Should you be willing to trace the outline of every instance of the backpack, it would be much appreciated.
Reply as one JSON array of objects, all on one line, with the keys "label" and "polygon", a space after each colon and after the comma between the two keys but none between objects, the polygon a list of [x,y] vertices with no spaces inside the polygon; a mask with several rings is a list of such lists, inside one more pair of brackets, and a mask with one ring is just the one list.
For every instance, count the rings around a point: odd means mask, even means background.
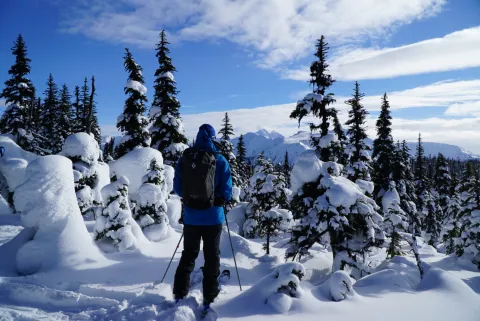
[{"label": "backpack", "polygon": [[214,205],[215,191],[214,183],[216,166],[216,159],[215,154],[193,147],[192,147],[185,150],[183,154],[182,169],[183,203],[188,207],[199,210],[206,210]]}]

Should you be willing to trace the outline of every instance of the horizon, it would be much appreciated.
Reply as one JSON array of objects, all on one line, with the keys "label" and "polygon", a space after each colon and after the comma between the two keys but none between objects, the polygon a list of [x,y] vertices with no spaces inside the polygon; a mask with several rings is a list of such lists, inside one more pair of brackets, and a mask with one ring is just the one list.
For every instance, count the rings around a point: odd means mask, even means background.
[{"label": "horizon", "polygon": [[[186,2],[176,7],[167,1],[123,2],[119,4],[108,1],[73,1],[66,4],[53,0],[21,1],[1,3],[0,28],[5,31],[0,35],[0,81],[3,85],[13,61],[10,49],[19,32],[24,36],[32,66],[31,79],[39,92],[43,92],[48,74],[52,73],[58,85],[67,83],[72,92],[74,85],[80,85],[84,77],[95,75],[97,82],[97,109],[103,136],[116,133],[115,120],[122,110],[125,97],[123,90],[127,77],[122,65],[123,47],[129,47],[138,63],[143,67],[150,106],[153,89],[153,74],[156,68],[154,45],[158,42],[158,31],[165,29],[169,37],[172,60],[177,69],[175,76],[182,106],[180,110],[189,137],[193,136],[201,123],[208,122],[218,127],[225,111],[229,113],[236,136],[261,129],[274,130],[287,137],[306,127],[304,121],[299,128],[297,121],[288,118],[297,101],[309,91],[307,69],[313,59],[315,39],[324,33],[331,46],[329,57],[330,72],[337,81],[331,89],[335,93],[342,123],[347,119],[345,100],[349,98],[355,80],[359,81],[361,89],[366,95],[363,102],[370,114],[367,120],[369,138],[374,138],[376,117],[380,106],[380,97],[385,91],[389,96],[392,113],[394,138],[413,142],[421,132],[424,141],[450,144],[478,154],[480,149],[480,25],[478,17],[480,2],[473,0],[454,1],[434,0],[415,0],[407,5],[395,2],[371,2],[361,19],[350,19],[359,9],[356,2],[347,0],[320,9],[312,3],[302,7],[298,2],[257,4],[258,10],[252,10],[252,1],[239,1],[237,11],[229,1],[205,1],[195,6]],[[162,15],[168,9],[172,16]]]}]

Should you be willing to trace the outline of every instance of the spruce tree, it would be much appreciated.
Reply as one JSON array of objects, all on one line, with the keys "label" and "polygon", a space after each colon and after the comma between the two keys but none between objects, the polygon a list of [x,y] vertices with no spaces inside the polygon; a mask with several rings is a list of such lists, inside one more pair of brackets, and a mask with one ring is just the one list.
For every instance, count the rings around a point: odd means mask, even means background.
[{"label": "spruce tree", "polygon": [[336,141],[334,133],[329,133],[330,122],[332,117],[332,107],[328,107],[335,102],[334,93],[326,93],[329,88],[335,81],[330,74],[327,73],[329,66],[326,61],[329,47],[323,35],[316,43],[316,51],[315,55],[318,59],[311,64],[310,69],[310,74],[311,78],[310,83],[313,88],[313,93],[309,94],[302,100],[298,102],[295,110],[291,113],[290,118],[297,119],[299,123],[306,116],[311,113],[315,117],[320,119],[320,124],[310,123],[311,132],[315,135],[311,135],[312,145],[320,156],[320,160],[327,162],[334,160],[335,156],[333,150],[333,146],[332,142]]},{"label": "spruce tree", "polygon": [[400,255],[404,255],[401,245],[402,237],[402,232],[408,232],[408,219],[406,214],[403,210],[400,205],[401,200],[396,188],[395,182],[390,181],[389,187],[387,191],[384,192],[385,200],[383,203],[383,211],[385,219],[384,222],[384,228],[385,232],[390,239],[390,242],[387,248],[387,257],[392,257]]},{"label": "spruce tree", "polygon": [[176,69],[173,65],[169,54],[168,43],[165,32],[163,30],[160,35],[160,41],[156,47],[157,52],[156,56],[158,60],[159,66],[155,73],[154,98],[150,111],[150,116],[152,123],[150,130],[152,140],[151,144],[153,148],[158,149],[163,155],[165,164],[174,166],[183,152],[188,146],[186,145],[188,141],[185,135],[184,127],[180,115],[180,103],[176,97],[178,93],[174,76]]},{"label": "spruce tree", "polygon": [[354,182],[355,182],[359,179],[366,181],[370,181],[370,164],[371,160],[368,152],[370,149],[366,142],[367,135],[365,125],[366,117],[368,113],[362,104],[362,100],[365,95],[360,92],[359,82],[356,82],[354,92],[351,99],[345,102],[352,108],[349,111],[349,118],[345,124],[350,126],[347,132],[349,136],[349,144],[350,156],[348,164],[345,169],[348,178]]},{"label": "spruce tree", "polygon": [[225,112],[225,115],[223,119],[222,120],[222,127],[219,131],[218,133],[221,135],[221,140],[229,141],[234,134],[233,130],[233,126],[231,125],[229,115],[228,117],[228,112]]},{"label": "spruce tree", "polygon": [[[392,173],[393,157],[400,151],[395,151],[395,147],[391,132],[392,132],[391,126],[392,126],[389,101],[386,92],[382,99],[381,111],[376,123],[377,137],[373,143],[372,159],[374,160],[373,165],[373,181],[375,185],[375,200],[380,204],[382,196],[388,188],[391,180]],[[396,161],[402,161],[400,158]]]},{"label": "spruce tree", "polygon": [[64,141],[67,137],[73,133],[74,125],[74,120],[70,93],[66,84],[64,84],[60,90],[59,113],[59,118],[58,120],[56,134],[61,137],[61,146],[56,146],[55,150],[60,150],[62,146]]},{"label": "spruce tree", "polygon": [[[341,176],[342,166],[336,162],[341,156],[336,152],[338,137],[335,131],[329,131],[332,119],[335,127],[336,110],[328,106],[334,102],[332,93],[326,93],[334,81],[327,71],[326,55],[329,47],[322,36],[316,45],[317,51],[315,55],[319,60],[313,62],[310,69],[312,78],[313,92],[297,103],[296,109],[292,112],[290,117],[300,121],[306,116],[310,114],[319,119],[319,125],[311,123],[312,141],[316,155],[309,153],[302,154],[302,168],[308,162],[312,162],[312,167],[323,166],[316,181],[304,184],[298,191],[294,191],[291,207],[298,224],[293,227],[290,245],[286,252],[286,258],[298,259],[308,254],[310,248],[316,243],[331,247],[334,260],[334,270],[350,268],[356,276],[361,276],[368,268],[368,264],[365,260],[366,254],[370,248],[383,242],[384,236],[378,224],[383,219],[376,212],[377,205],[371,199],[364,195],[357,195],[354,204],[345,205],[336,203],[335,199],[344,197],[352,190],[358,190],[358,185]],[[336,198],[330,199],[327,192],[331,189],[336,189]],[[361,215],[351,215],[347,213],[357,213]]]},{"label": "spruce tree", "polygon": [[[239,187],[241,186],[241,182],[238,171],[235,154],[234,153],[234,146],[230,141],[230,137],[233,136],[233,128],[231,124],[227,113],[225,113],[225,116],[222,121],[223,122],[222,127],[219,131],[220,136],[220,153],[225,157],[228,162],[230,166],[232,178],[232,182],[233,186]],[[234,205],[234,200],[232,200],[232,205],[231,203],[229,207]]]},{"label": "spruce tree", "polygon": [[282,172],[284,176],[286,181],[287,187],[290,187],[291,182],[290,178],[291,168],[290,164],[288,151],[285,152],[284,160],[282,166]]},{"label": "spruce tree", "polygon": [[91,82],[91,90],[88,102],[88,107],[85,107],[85,111],[84,126],[86,133],[93,133],[95,139],[100,147],[101,143],[101,131],[98,122],[96,106],[96,103],[94,98],[96,94],[95,79],[92,75]]},{"label": "spruce tree", "polygon": [[116,150],[116,157],[119,158],[138,147],[148,147],[150,144],[150,136],[147,129],[148,121],[144,114],[146,109],[144,104],[147,102],[146,91],[144,84],[144,79],[142,75],[142,69],[135,61],[130,51],[126,48],[126,53],[124,57],[124,66],[129,75],[126,86],[124,88],[124,93],[128,96],[125,102],[124,110],[117,120],[117,127],[124,136]]},{"label": "spruce tree", "polygon": [[85,76],[84,81],[84,82],[81,88],[80,99],[81,103],[80,118],[80,132],[86,132],[86,118],[89,102],[89,97],[90,89],[88,86],[88,80]]},{"label": "spruce tree", "polygon": [[449,197],[447,206],[444,212],[443,228],[442,229],[441,236],[445,246],[445,250],[446,254],[450,254],[455,253],[456,249],[455,241],[460,235],[461,222],[459,218],[459,215],[461,211],[461,196],[459,192],[460,188],[460,184],[457,175],[453,173],[449,188]]},{"label": "spruce tree", "polygon": [[333,159],[337,162],[341,164],[347,164],[349,158],[348,147],[347,149],[348,143],[348,139],[339,120],[338,115],[338,111],[334,108],[330,108],[330,112],[333,122],[333,131],[336,136],[336,141],[332,142],[332,149]]},{"label": "spruce tree", "polygon": [[[443,213],[445,214],[447,210],[449,203],[450,199],[451,185],[452,177],[450,176],[449,169],[447,161],[441,152],[439,153],[437,159],[434,180],[434,185],[435,189],[438,194],[438,204],[441,208]],[[443,221],[444,217],[441,218]]]},{"label": "spruce tree", "polygon": [[5,99],[6,108],[0,119],[0,134],[12,134],[18,145],[24,149],[31,151],[35,151],[35,147],[34,136],[32,135],[30,114],[31,116],[31,107],[34,102],[34,88],[28,76],[30,72],[30,64],[31,60],[27,57],[27,48],[22,36],[19,34],[11,49],[12,53],[15,57],[15,62],[8,71],[10,78],[5,81],[5,87],[0,94],[0,97]]},{"label": "spruce tree", "polygon": [[249,166],[246,161],[247,161],[246,153],[246,149],[243,135],[240,135],[237,145],[236,150],[237,151],[236,156],[236,164],[239,176],[240,181],[240,185],[242,188],[244,193],[241,193],[241,195],[245,193],[247,188],[248,188],[248,181],[250,177],[250,173]]},{"label": "spruce tree", "polygon": [[82,115],[83,115],[81,99],[80,98],[80,88],[79,86],[75,86],[74,95],[75,98],[73,103],[72,104],[74,111],[74,118],[75,116],[74,123],[74,133],[81,132],[82,132],[83,124],[83,120]]},{"label": "spruce tree", "polygon": [[464,256],[472,261],[480,270],[480,177],[478,168],[475,168],[471,162],[468,162],[465,167],[461,185],[459,190],[461,194],[461,206],[458,218],[460,225],[458,236],[454,241],[456,254],[460,257]]},{"label": "spruce tree", "polygon": [[58,125],[60,120],[60,103],[58,99],[58,88],[51,73],[46,83],[47,87],[44,92],[44,96],[43,113],[41,117],[42,127],[42,135],[46,138],[46,142],[45,147],[50,151],[55,154],[59,152],[61,147],[63,143],[63,138],[58,135],[57,134]]},{"label": "spruce tree", "polygon": [[426,234],[426,238],[429,245],[436,246],[441,232],[441,222],[438,218],[444,216],[441,213],[441,209],[437,206],[430,190],[431,185],[426,173],[426,169],[423,145],[422,144],[421,135],[419,135],[417,149],[416,158],[415,179],[417,198],[417,210],[420,216],[420,220],[422,228]]}]

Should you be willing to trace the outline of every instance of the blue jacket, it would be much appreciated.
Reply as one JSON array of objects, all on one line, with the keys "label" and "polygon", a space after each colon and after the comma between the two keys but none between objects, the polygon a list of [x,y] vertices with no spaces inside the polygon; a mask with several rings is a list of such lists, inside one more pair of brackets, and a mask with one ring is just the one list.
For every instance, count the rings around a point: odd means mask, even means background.
[{"label": "blue jacket", "polygon": [[[205,151],[215,153],[216,157],[216,168],[214,181],[215,191],[215,196],[222,198],[226,201],[230,200],[232,196],[232,181],[230,167],[224,156],[218,153],[216,148],[212,140],[205,131],[201,130],[198,134],[194,146]],[[223,207],[213,206],[206,210],[197,210],[184,206],[184,215],[183,222],[187,225],[215,225],[222,224],[225,220],[224,211]],[[174,185],[174,192],[182,198],[182,164],[183,158],[180,158],[175,168]]]}]

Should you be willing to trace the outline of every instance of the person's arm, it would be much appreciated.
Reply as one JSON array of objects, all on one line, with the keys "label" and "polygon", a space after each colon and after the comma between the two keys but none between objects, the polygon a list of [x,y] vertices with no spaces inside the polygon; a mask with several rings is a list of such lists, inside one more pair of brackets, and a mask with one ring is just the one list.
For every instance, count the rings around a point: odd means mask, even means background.
[{"label": "person's arm", "polygon": [[232,196],[232,179],[231,172],[229,164],[223,156],[223,160],[219,163],[222,165],[220,169],[220,187],[219,189],[220,195],[217,195],[222,198],[227,202],[231,200]]},{"label": "person's arm", "polygon": [[182,197],[183,193],[182,176],[182,166],[183,158],[181,157],[178,161],[175,168],[174,182],[173,187],[174,191],[178,196]]}]

